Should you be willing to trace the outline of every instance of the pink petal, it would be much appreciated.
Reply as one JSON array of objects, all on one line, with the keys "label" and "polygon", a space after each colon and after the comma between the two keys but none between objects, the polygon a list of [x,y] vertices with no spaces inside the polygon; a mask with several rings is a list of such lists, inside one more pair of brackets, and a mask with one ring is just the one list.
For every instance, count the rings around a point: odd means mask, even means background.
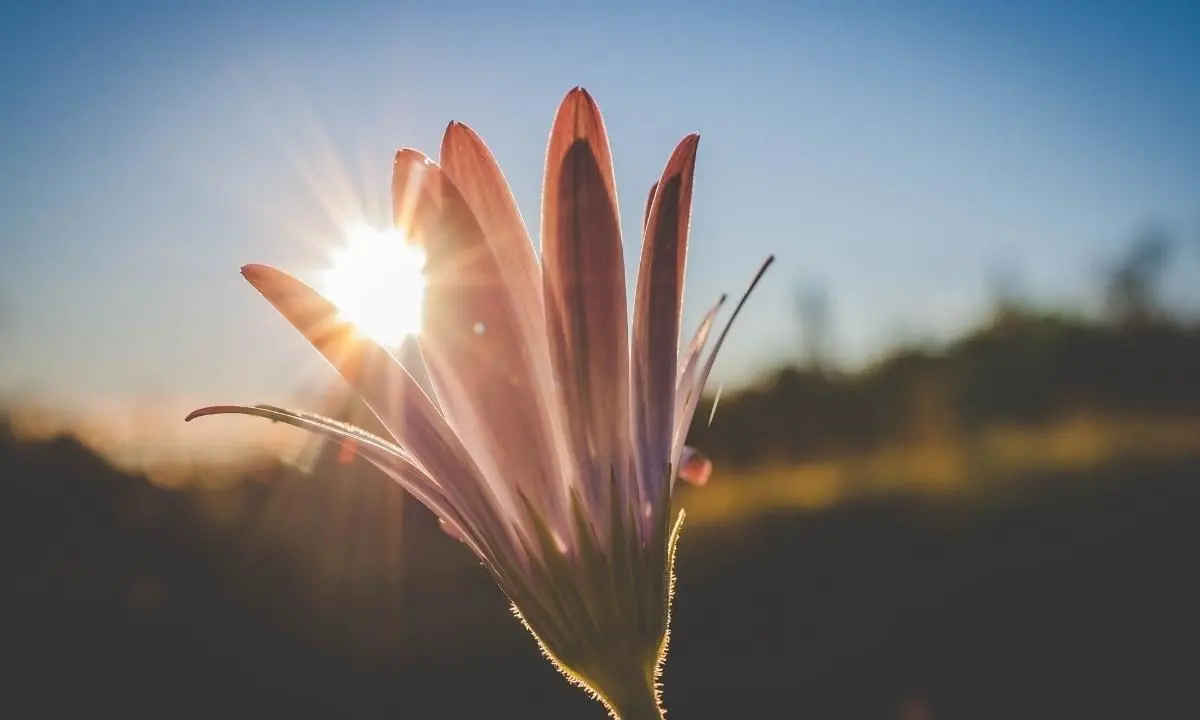
[{"label": "pink petal", "polygon": [[351,324],[340,319],[335,306],[306,284],[284,272],[265,265],[247,265],[242,270],[244,276],[322,355],[355,390],[388,431],[428,475],[444,482],[444,489],[459,505],[481,516],[495,503],[486,493],[476,464],[430,400],[404,368],[397,363],[383,347],[358,333]]},{"label": "pink petal", "polygon": [[461,542],[466,542],[467,538],[463,530],[458,525],[448,521],[444,518],[439,517],[438,522],[440,529],[452,538]]},{"label": "pink petal", "polygon": [[553,456],[559,464],[559,476],[566,477],[573,466],[565,444],[565,423],[551,373],[544,307],[541,268],[530,237],[508,184],[499,165],[482,139],[467,125],[455,122],[448,126],[444,135],[440,156],[443,171],[459,191],[484,232],[484,237],[497,261],[499,272],[511,294],[522,339],[533,367],[533,380],[537,383],[541,410],[549,419]]},{"label": "pink petal", "polygon": [[[427,286],[423,327],[419,342],[434,387],[446,419],[470,449],[483,477],[510,518],[524,516],[517,496],[522,493],[550,516],[561,510],[562,484],[548,413],[542,407],[537,351],[527,341],[524,312],[515,294],[520,278],[505,274],[505,262],[497,256],[503,244],[490,242],[458,188],[440,167],[414,151],[402,151],[395,160],[393,180],[394,215],[413,224],[405,230],[425,245]],[[523,296],[528,298],[532,288],[523,288]]]},{"label": "pink petal", "polygon": [[410,459],[403,449],[369,433],[331,419],[304,413],[297,413],[268,406],[244,406],[230,405],[201,408],[189,414],[186,421],[210,415],[235,414],[254,416],[294,426],[342,443],[383,471],[435,514],[443,526],[452,528],[458,532],[458,537],[468,543],[482,559],[488,560],[490,556],[482,551],[479,537],[466,529],[470,525],[438,484]]},{"label": "pink petal", "polygon": [[408,148],[400,149],[394,158],[392,192],[394,226],[403,231],[410,240],[422,246],[427,244],[429,237],[439,232],[441,196],[441,174],[435,163],[421,152]]},{"label": "pink petal", "polygon": [[672,481],[665,473],[669,463],[674,425],[678,343],[695,161],[699,135],[689,135],[678,144],[667,164],[655,193],[646,227],[638,280],[633,328],[632,375],[634,436],[638,442],[640,480],[646,498],[659,497],[660,483]]},{"label": "pink petal", "polygon": [[[770,255],[761,266],[743,294],[705,361],[692,375],[688,397],[681,410],[679,410],[676,419],[676,442],[682,444],[717,356],[732,326],[748,299],[768,268],[773,264],[775,257]],[[684,382],[681,376],[681,388]]]},{"label": "pink petal", "polygon": [[643,218],[643,233],[650,219],[650,214],[655,196],[658,186],[657,180],[650,188],[646,201]]},{"label": "pink petal", "polygon": [[681,359],[676,384],[675,407],[673,436],[671,458],[677,458],[683,447],[700,391],[695,382],[701,355],[718,313],[727,298],[723,294],[716,304],[706,313]]},{"label": "pink petal", "polygon": [[461,123],[451,123],[445,131],[440,156],[442,170],[453,182],[485,232],[488,242],[493,246],[500,268],[520,313],[529,340],[544,342],[541,271],[530,237],[508,184],[501,169],[484,142],[470,127]]},{"label": "pink petal", "polygon": [[707,484],[712,473],[712,463],[710,459],[698,451],[690,447],[685,447],[682,452],[678,473],[679,477],[696,486],[703,486]]},{"label": "pink petal", "polygon": [[[542,229],[543,268],[547,322],[552,359],[566,414],[574,431],[571,440],[578,463],[584,495],[598,511],[607,507],[612,475],[629,480],[630,458],[629,449],[628,334],[624,265],[617,198],[608,139],[600,111],[591,96],[579,87],[568,93],[559,107],[550,135],[543,186]],[[627,495],[636,488],[631,484],[622,491]]]}]

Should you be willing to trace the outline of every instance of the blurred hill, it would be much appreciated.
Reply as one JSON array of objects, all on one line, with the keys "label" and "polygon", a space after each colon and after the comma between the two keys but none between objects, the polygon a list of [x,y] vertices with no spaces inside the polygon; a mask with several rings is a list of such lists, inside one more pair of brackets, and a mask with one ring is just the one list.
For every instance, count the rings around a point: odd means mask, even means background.
[{"label": "blurred hill", "polygon": [[1182,241],[1153,229],[1134,237],[1123,255],[1110,264],[1097,282],[1102,311],[1093,315],[1034,306],[1013,291],[1011,278],[997,284],[992,317],[941,347],[914,345],[899,348],[860,372],[844,373],[827,360],[834,332],[829,299],[821,287],[801,286],[796,315],[803,343],[803,362],[768,372],[754,387],[721,400],[714,414],[712,398],[696,414],[689,437],[724,466],[738,468],[857,456],[902,444],[961,445],[994,431],[1017,428],[1045,430],[1081,420],[1182,426],[1190,434],[1200,415],[1200,325],[1195,316],[1165,302],[1163,284]]},{"label": "blurred hill", "polygon": [[1006,308],[991,322],[942,349],[904,348],[859,374],[844,374],[813,367],[784,367],[735,397],[723,397],[714,415],[710,401],[700,407],[691,430],[691,441],[718,460],[735,467],[766,463],[784,463],[864,453],[891,444],[958,440],[997,427],[1044,427],[1082,417],[1157,420],[1200,420],[1200,327],[1170,320],[1115,324]]}]

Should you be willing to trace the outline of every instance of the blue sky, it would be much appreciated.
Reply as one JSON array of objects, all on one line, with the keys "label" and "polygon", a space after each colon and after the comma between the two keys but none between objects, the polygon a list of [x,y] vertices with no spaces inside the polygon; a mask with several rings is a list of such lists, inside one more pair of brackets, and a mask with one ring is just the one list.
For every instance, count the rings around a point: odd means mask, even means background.
[{"label": "blue sky", "polygon": [[[730,341],[717,373],[734,383],[799,350],[792,303],[798,281],[819,281],[830,291],[839,357],[858,365],[906,337],[946,337],[987,312],[989,274],[1007,271],[1036,299],[1081,307],[1094,301],[1096,276],[1142,225],[1156,221],[1196,241],[1200,223],[1200,6],[1195,3],[1014,2],[642,3],[492,3],[134,2],[8,4],[0,19],[0,392],[78,404],[147,396],[222,401],[278,400],[299,389],[321,362],[237,274],[243,262],[265,262],[301,273],[320,267],[340,221],[358,213],[384,221],[391,156],[400,145],[436,153],[442,129],[453,118],[480,131],[503,165],[529,224],[536,228],[545,141],[555,107],[568,88],[583,84],[599,100],[613,144],[632,280],[643,197],[679,137],[702,132],[687,299],[689,326],[720,291],[738,292],[768,252],[780,259]],[[1193,247],[1170,278],[1170,294],[1181,305],[1200,310],[1200,253]]]}]

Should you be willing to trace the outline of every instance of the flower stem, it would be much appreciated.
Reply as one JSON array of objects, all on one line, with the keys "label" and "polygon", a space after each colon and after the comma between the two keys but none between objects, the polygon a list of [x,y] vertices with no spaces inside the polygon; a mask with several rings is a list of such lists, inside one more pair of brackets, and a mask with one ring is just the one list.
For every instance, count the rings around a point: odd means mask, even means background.
[{"label": "flower stem", "polygon": [[609,688],[612,694],[608,696],[608,701],[618,720],[663,720],[663,715],[658,700],[653,680],[649,677],[632,678],[628,682]]},{"label": "flower stem", "polygon": [[657,703],[653,697],[651,697],[638,704],[627,707],[619,707],[616,714],[618,720],[663,720],[663,716]]}]

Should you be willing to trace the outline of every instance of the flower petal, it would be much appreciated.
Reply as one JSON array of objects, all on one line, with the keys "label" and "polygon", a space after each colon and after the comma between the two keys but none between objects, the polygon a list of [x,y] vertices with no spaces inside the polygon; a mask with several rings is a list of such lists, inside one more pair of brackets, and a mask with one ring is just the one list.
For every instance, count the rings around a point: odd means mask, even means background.
[{"label": "flower petal", "polygon": [[455,524],[448,522],[443,518],[438,517],[439,528],[452,538],[466,543],[466,537],[461,527]]},{"label": "flower petal", "polygon": [[696,486],[704,486],[708,481],[712,473],[712,462],[707,456],[691,447],[684,447],[681,456],[678,473],[679,477]]},{"label": "flower petal", "polygon": [[407,491],[434,513],[442,523],[453,528],[464,538],[470,538],[472,547],[483,560],[489,557],[479,549],[479,539],[471,526],[438,484],[416,465],[404,450],[384,439],[350,425],[328,418],[263,405],[257,406],[226,405],[205,407],[194,411],[184,419],[189,422],[200,417],[223,414],[238,414],[258,417],[294,426],[336,441],[345,442],[354,452],[378,467],[395,480]]},{"label": "flower petal", "polygon": [[[242,273],[248,282],[284,316],[358,393],[395,440],[415,456],[435,476],[460,475],[471,460],[430,400],[407,371],[378,343],[358,332],[353,324],[342,319],[336,306],[307,284],[285,272],[269,266],[252,264],[242,267]],[[439,452],[451,448],[451,453]]]},{"label": "flower petal", "polygon": [[710,308],[702,320],[686,350],[681,358],[676,385],[674,422],[671,458],[676,461],[683,447],[690,424],[691,416],[687,411],[694,398],[697,402],[700,389],[696,387],[695,379],[701,355],[718,313],[727,298],[723,294],[715,305]]},{"label": "flower petal", "polygon": [[443,171],[453,182],[486,234],[487,241],[493,246],[500,268],[520,313],[520,318],[528,327],[525,332],[528,340],[545,342],[540,268],[531,239],[508,184],[501,169],[483,140],[467,125],[453,121],[445,130],[439,159]]},{"label": "flower petal", "polygon": [[[743,294],[702,366],[694,373],[690,383],[689,395],[682,408],[677,410],[676,423],[676,442],[681,445],[685,440],[686,434],[720,349],[732,326],[748,299],[768,268],[772,265],[775,259],[773,255],[765,260]],[[683,381],[681,376],[681,389],[683,386]]]},{"label": "flower petal", "polygon": [[666,475],[673,440],[678,342],[695,161],[699,135],[686,136],[676,147],[665,168],[656,190],[646,226],[637,289],[633,329],[632,361],[633,420],[638,452],[638,473],[643,495],[646,500],[661,497],[660,484],[672,482]]},{"label": "flower petal", "polygon": [[[546,319],[553,364],[566,415],[574,432],[570,438],[581,475],[579,481],[585,501],[593,511],[592,519],[602,525],[614,476],[631,481],[629,445],[628,336],[624,264],[616,189],[608,140],[600,111],[589,93],[576,87],[562,100],[550,133],[543,186],[542,229],[543,269]],[[631,484],[621,491],[627,495],[637,489]]]},{"label": "flower petal", "polygon": [[[458,188],[438,166],[414,151],[402,151],[395,160],[393,178],[394,215],[415,223],[408,233],[425,245],[427,285],[423,329],[418,341],[445,417],[466,445],[505,513],[522,527],[524,511],[516,500],[519,491],[537,499],[538,508],[551,516],[565,517],[562,510],[563,488],[548,414],[543,407],[536,347],[527,342],[523,314],[513,287],[522,280],[507,275],[498,253],[502,246],[490,242]],[[411,209],[401,206],[415,197]],[[520,291],[528,298],[530,288]]]},{"label": "flower petal", "polygon": [[659,183],[656,181],[650,188],[646,201],[643,218],[643,233],[648,223],[653,203],[658,187]]},{"label": "flower petal", "polygon": [[[242,270],[244,277],[292,324],[355,390],[392,436],[428,475],[443,481],[446,492],[458,503],[478,514],[495,503],[484,488],[480,472],[469,453],[413,378],[382,346],[357,332],[351,323],[341,320],[335,306],[305,283],[280,270],[265,265],[247,265]],[[494,533],[503,532],[500,526],[493,522],[483,529]]]},{"label": "flower petal", "polygon": [[484,237],[491,249],[504,283],[511,293],[522,340],[528,350],[542,410],[547,417],[553,458],[558,464],[558,477],[567,478],[574,470],[574,464],[566,445],[566,425],[551,370],[543,300],[541,269],[532,241],[501,168],[482,139],[467,125],[453,121],[446,129],[440,155],[442,170],[458,190],[484,231]]},{"label": "flower petal", "polygon": [[420,151],[405,147],[395,154],[393,169],[392,196],[394,226],[405,234],[412,241],[422,246],[426,244],[429,236],[439,231],[440,213],[440,181],[434,176],[436,164]]}]

